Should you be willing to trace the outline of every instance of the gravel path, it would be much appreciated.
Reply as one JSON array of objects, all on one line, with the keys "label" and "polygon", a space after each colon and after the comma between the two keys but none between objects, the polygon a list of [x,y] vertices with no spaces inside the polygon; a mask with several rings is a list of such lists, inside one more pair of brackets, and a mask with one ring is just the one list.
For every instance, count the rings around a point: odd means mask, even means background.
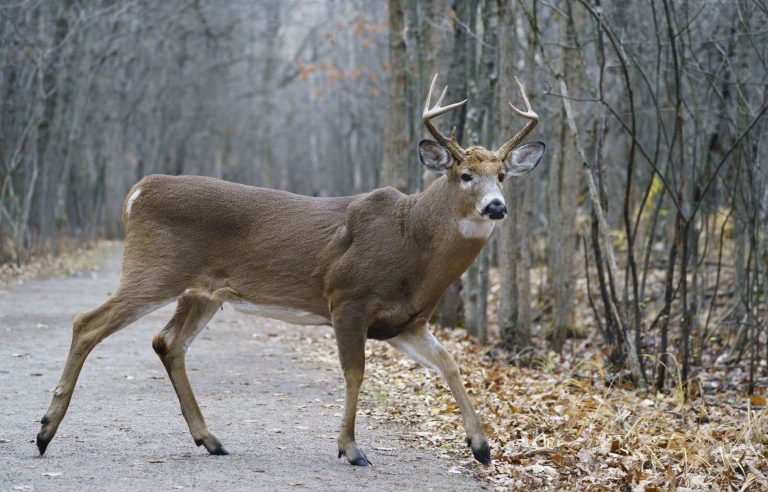
[{"label": "gravel path", "polygon": [[68,413],[44,457],[39,459],[34,439],[67,355],[74,315],[99,305],[118,284],[121,251],[110,252],[100,270],[81,276],[32,281],[0,289],[0,490],[175,490],[179,489],[280,490],[314,489],[331,490],[476,490],[484,485],[457,471],[454,462],[397,439],[404,430],[358,415],[358,442],[375,465],[369,468],[354,467],[336,456],[336,438],[343,401],[341,370],[298,358],[284,338],[294,339],[296,331],[312,335],[329,328],[297,327],[237,313],[226,305],[191,347],[187,360],[191,379],[209,427],[232,455],[218,458],[195,446],[179,410],[177,398],[160,362],[151,349],[151,338],[171,318],[173,304],[153,313],[104,341],[90,356],[81,375]]}]

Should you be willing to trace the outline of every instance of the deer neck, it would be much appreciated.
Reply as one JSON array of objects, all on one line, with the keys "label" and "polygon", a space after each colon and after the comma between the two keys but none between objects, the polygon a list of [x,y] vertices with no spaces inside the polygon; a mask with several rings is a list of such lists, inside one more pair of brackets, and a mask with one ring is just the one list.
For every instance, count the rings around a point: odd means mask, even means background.
[{"label": "deer neck", "polygon": [[427,189],[420,193],[409,197],[410,205],[408,213],[412,234],[424,234],[424,231],[429,231],[429,235],[432,241],[437,241],[454,243],[463,248],[470,244],[479,248],[486,242],[493,230],[495,222],[478,217],[468,216],[462,211],[455,191],[446,177],[442,176],[433,182]]},{"label": "deer neck", "polygon": [[493,230],[493,222],[464,217],[455,191],[446,177],[442,176],[421,193],[407,197],[409,202],[406,221],[408,234],[430,256],[429,260],[446,265],[445,271],[457,276],[466,269],[478,254]]}]

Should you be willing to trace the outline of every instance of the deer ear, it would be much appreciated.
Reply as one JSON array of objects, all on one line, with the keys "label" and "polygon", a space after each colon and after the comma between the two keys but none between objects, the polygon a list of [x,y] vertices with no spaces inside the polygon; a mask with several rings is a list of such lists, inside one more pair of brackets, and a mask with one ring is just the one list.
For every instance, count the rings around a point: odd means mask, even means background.
[{"label": "deer ear", "polygon": [[433,171],[441,173],[445,173],[452,166],[453,162],[447,150],[435,141],[425,139],[419,142],[419,156],[421,161],[424,166]]},{"label": "deer ear", "polygon": [[517,176],[525,174],[533,170],[539,163],[546,149],[546,144],[542,142],[533,142],[520,146],[511,152],[505,163],[508,168],[508,174],[512,176]]}]

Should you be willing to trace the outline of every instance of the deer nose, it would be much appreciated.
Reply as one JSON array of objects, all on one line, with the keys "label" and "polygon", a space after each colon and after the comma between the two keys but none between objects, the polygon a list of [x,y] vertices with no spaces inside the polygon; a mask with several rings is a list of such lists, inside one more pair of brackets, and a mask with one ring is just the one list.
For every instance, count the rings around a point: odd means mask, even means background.
[{"label": "deer nose", "polygon": [[507,209],[504,203],[501,200],[495,199],[489,203],[483,211],[483,215],[487,216],[493,220],[499,220],[505,218],[507,213]]}]

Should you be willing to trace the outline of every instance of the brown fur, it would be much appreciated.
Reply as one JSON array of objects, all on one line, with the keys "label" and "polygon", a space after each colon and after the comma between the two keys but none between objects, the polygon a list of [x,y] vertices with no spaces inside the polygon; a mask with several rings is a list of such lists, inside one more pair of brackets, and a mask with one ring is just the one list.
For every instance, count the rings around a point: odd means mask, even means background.
[{"label": "brown fur", "polygon": [[[472,261],[485,241],[457,237],[452,208],[461,208],[447,178],[440,179],[423,193],[409,197],[390,187],[353,197],[331,198],[304,197],[281,191],[256,188],[203,177],[147,176],[133,187],[142,190],[127,219],[122,289],[131,289],[131,295],[161,301],[178,297],[188,288],[212,292],[227,287],[233,296],[253,304],[267,304],[304,310],[331,319],[333,308],[353,298],[363,305],[370,323],[387,329],[391,338],[409,327],[403,323],[414,316],[427,319],[443,291]],[[278,232],[264,224],[280,224]]]},{"label": "brown fur", "polygon": [[476,197],[459,191],[459,173],[468,168],[475,173],[494,176],[505,169],[495,155],[480,147],[471,147],[465,161],[454,166],[422,193],[407,196],[390,187],[351,197],[316,198],[221,181],[205,177],[152,175],[144,178],[128,192],[141,191],[123,216],[126,232],[122,280],[115,294],[102,306],[75,321],[72,347],[58,388],[37,440],[42,453],[64,417],[79,372],[88,354],[102,339],[156,308],[178,298],[177,312],[151,344],[168,371],[195,442],[216,454],[226,454],[218,439],[208,430],[187,379],[183,358],[189,344],[225,301],[237,301],[302,310],[330,320],[336,333],[341,364],[347,383],[347,400],[338,449],[354,464],[370,463],[353,441],[357,397],[364,370],[365,338],[392,339],[395,346],[406,344],[421,360],[443,372],[460,404],[473,451],[488,454],[488,444],[451,358],[428,333],[425,324],[445,289],[471,264],[486,240],[464,237],[458,233],[458,222],[472,212]]}]

